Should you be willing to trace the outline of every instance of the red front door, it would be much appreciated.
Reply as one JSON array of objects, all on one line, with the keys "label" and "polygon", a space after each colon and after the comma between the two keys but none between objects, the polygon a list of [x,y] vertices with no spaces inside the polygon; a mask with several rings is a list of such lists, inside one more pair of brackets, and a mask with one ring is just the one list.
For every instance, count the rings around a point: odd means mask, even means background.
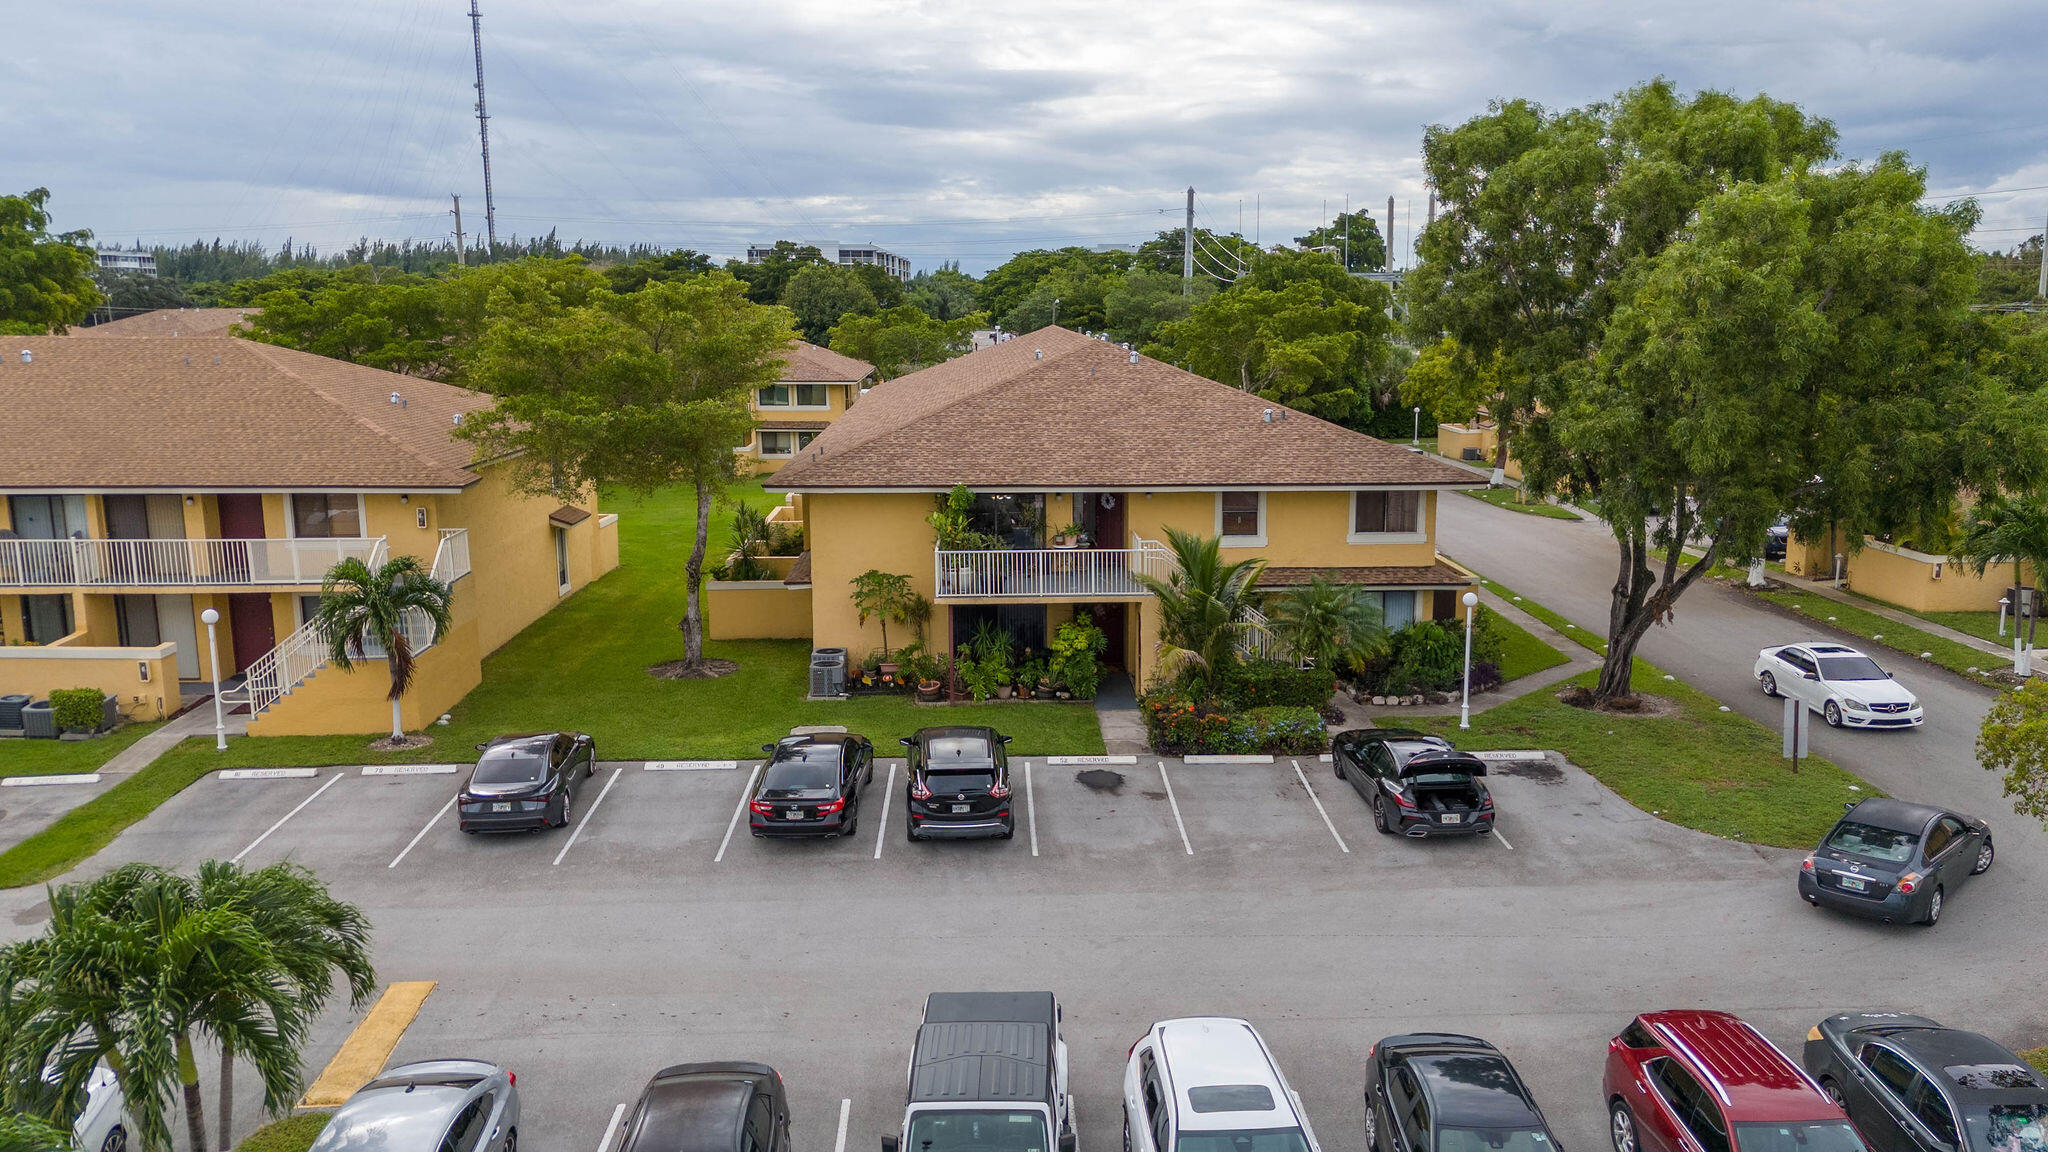
[{"label": "red front door", "polygon": [[270,595],[260,594],[234,594],[227,596],[233,647],[233,669],[237,672],[244,671],[276,645]]}]

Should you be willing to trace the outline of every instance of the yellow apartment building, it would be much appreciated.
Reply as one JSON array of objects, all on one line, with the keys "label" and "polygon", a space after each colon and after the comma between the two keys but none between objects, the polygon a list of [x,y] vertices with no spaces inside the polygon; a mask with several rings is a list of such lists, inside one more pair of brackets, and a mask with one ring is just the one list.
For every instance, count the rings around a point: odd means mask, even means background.
[{"label": "yellow apartment building", "polygon": [[343,557],[377,565],[394,556],[414,555],[454,586],[454,624],[441,642],[425,649],[403,712],[408,729],[428,724],[480,681],[482,659],[568,595],[617,565],[616,517],[596,513],[593,499],[542,500],[513,492],[501,462],[474,462],[471,445],[452,436],[465,415],[489,407],[489,396],[230,336],[9,337],[0,366],[0,599],[0,695],[94,686],[118,696],[124,716],[152,720],[209,691],[213,652],[201,614],[216,609],[219,672],[252,734],[350,733],[388,730],[387,679],[379,658],[349,674],[326,667],[325,647],[309,627],[325,572]]},{"label": "yellow apartment building", "polygon": [[[989,620],[1035,648],[1068,619],[1092,619],[1109,638],[1108,660],[1144,683],[1158,636],[1157,605],[1132,574],[1169,575],[1166,527],[1219,537],[1225,559],[1264,558],[1261,588],[1274,592],[1319,578],[1370,590],[1389,626],[1453,617],[1470,577],[1437,555],[1436,502],[1448,490],[1486,484],[1471,473],[1071,331],[1052,326],[877,386],[765,483],[787,494],[774,519],[804,524],[810,548],[783,580],[711,585],[709,617],[713,636],[809,636],[815,645],[847,648],[855,661],[881,643],[879,623],[862,624],[850,598],[852,578],[872,568],[905,575],[934,606],[930,647],[943,654]],[[976,492],[975,526],[1005,542],[986,551],[941,551],[926,517],[956,483]]]},{"label": "yellow apartment building", "polygon": [[810,445],[821,432],[851,408],[874,371],[870,364],[800,340],[786,359],[781,381],[758,390],[749,405],[759,424],[748,443],[735,449],[745,472],[755,475],[771,475]]}]

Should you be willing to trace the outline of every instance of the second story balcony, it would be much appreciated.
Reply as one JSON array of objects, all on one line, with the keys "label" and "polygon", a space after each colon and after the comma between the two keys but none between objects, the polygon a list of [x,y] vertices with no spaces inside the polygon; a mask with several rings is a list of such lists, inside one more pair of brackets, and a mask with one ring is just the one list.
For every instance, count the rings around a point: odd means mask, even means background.
[{"label": "second story balcony", "polygon": [[224,539],[23,539],[0,536],[0,588],[294,587],[319,585],[329,568],[342,559],[357,558],[374,568],[385,558],[386,542],[384,537]]},{"label": "second story balcony", "polygon": [[1165,579],[1172,570],[1171,556],[1163,545],[1141,540],[1136,547],[1125,549],[1062,549],[935,551],[936,599],[1072,599],[1133,598],[1151,595],[1135,577],[1140,574]]}]

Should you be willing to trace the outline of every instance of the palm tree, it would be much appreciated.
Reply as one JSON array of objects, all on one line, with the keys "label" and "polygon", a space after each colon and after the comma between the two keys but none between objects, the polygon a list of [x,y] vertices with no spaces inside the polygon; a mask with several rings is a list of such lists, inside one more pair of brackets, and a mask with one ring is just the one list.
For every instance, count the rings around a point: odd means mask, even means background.
[{"label": "palm tree", "polygon": [[[208,861],[200,866],[197,885],[200,905],[242,912],[269,944],[277,980],[295,1000],[295,1009],[287,1030],[295,1057],[306,1030],[331,998],[337,974],[347,980],[352,1006],[360,1006],[377,987],[368,947],[370,927],[366,917],[353,905],[333,899],[312,872],[295,864],[277,863],[252,872],[230,862]],[[231,1148],[234,1067],[237,1053],[231,1038],[220,1038],[219,1147]],[[274,1114],[283,1111],[292,1100],[266,1095],[266,1108]],[[300,1080],[302,1070],[294,1070],[292,1081]]]},{"label": "palm tree", "polygon": [[1290,590],[1270,606],[1272,629],[1298,660],[1312,662],[1316,667],[1334,670],[1344,658],[1364,652],[1385,635],[1379,612],[1360,587],[1333,584],[1317,577],[1309,585]]},{"label": "palm tree", "polygon": [[1218,539],[1167,527],[1164,532],[1177,569],[1165,580],[1146,574],[1133,575],[1157,600],[1160,613],[1160,635],[1157,647],[1159,673],[1169,676],[1186,674],[1208,685],[1235,661],[1239,641],[1258,626],[1249,621],[1252,589],[1265,566],[1263,558],[1223,563]]},{"label": "palm tree", "polygon": [[[2048,497],[2036,494],[2015,498],[1992,494],[1983,498],[1968,511],[1952,560],[1969,566],[1981,577],[1994,562],[2010,561],[2013,566],[2013,587],[2023,587],[2022,564],[2030,564],[2038,578],[2048,573]],[[2034,615],[2030,616],[2026,648],[2033,648],[2040,606],[2037,598]],[[2016,663],[2025,664],[2015,615],[2014,640]]]},{"label": "palm tree", "polygon": [[389,670],[393,740],[404,739],[399,702],[412,683],[415,654],[405,626],[409,617],[425,619],[433,628],[428,644],[441,642],[451,622],[452,586],[435,578],[415,556],[401,556],[390,559],[373,573],[361,559],[347,558],[334,565],[324,578],[316,623],[320,635],[330,646],[330,659],[344,671],[352,670],[354,660],[363,659],[373,645],[381,648]]},{"label": "palm tree", "polygon": [[34,1117],[16,1113],[0,1113],[0,1152],[75,1152],[76,1147],[69,1133]]}]

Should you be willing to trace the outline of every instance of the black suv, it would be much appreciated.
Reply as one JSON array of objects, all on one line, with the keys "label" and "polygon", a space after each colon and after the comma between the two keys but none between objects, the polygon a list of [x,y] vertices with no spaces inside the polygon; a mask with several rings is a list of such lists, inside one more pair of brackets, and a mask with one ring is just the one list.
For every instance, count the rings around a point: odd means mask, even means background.
[{"label": "black suv", "polygon": [[1425,1033],[1392,1036],[1380,1040],[1369,1052],[1365,1079],[1366,1139],[1368,1152],[1561,1152],[1530,1092],[1508,1060],[1487,1041],[1465,1035]]},{"label": "black suv", "polygon": [[1373,728],[1344,731],[1333,738],[1333,767],[1338,779],[1348,781],[1370,805],[1379,832],[1414,837],[1485,834],[1494,827],[1495,807],[1489,792],[1479,778],[1486,774],[1486,764],[1471,753],[1459,751],[1441,737],[1410,730]]},{"label": "black suv", "polygon": [[1899,1152],[1952,1152],[1956,1149],[2037,1152],[2048,1144],[2042,1133],[2048,1122],[2048,1080],[2011,1051],[1981,1035],[1943,1027],[1928,1018],[1893,1012],[1856,1012],[1829,1017],[1809,1031],[1803,1054],[1806,1069],[1845,1110],[1871,1148]]},{"label": "black suv", "polygon": [[775,744],[761,746],[770,756],[749,802],[751,834],[756,837],[781,836],[851,836],[857,829],[861,790],[872,780],[874,755],[871,741],[857,734],[819,734],[787,737]]},{"label": "black suv", "polygon": [[909,749],[906,836],[913,841],[926,838],[1011,837],[1015,831],[1006,750],[1010,738],[988,727],[970,726],[927,727],[900,741]]}]

